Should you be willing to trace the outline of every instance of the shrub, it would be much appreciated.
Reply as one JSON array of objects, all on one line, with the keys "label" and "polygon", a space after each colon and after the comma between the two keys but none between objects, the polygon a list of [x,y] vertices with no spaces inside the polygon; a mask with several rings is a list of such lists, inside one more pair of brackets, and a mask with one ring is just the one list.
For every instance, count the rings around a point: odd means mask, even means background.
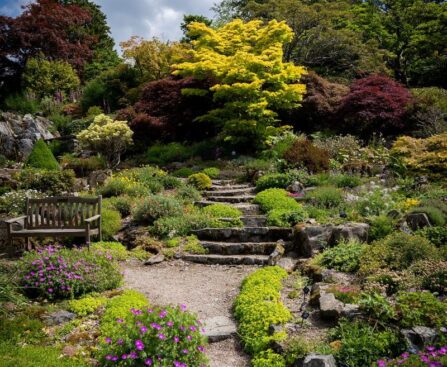
[{"label": "shrub", "polygon": [[439,227],[435,226],[433,227],[426,227],[416,232],[417,234],[422,236],[426,238],[433,244],[438,247],[439,247],[443,246],[447,244],[447,227]]},{"label": "shrub", "polygon": [[181,204],[174,198],[172,197],[157,195],[152,195],[143,199],[141,202],[137,203],[132,213],[133,219],[137,222],[141,223],[152,224],[158,219],[164,217],[172,217],[181,215],[183,211]]},{"label": "shrub", "polygon": [[317,207],[329,209],[332,208],[337,208],[343,201],[343,194],[341,190],[333,187],[327,186],[329,187],[321,187],[317,188],[310,193],[310,197]]},{"label": "shrub", "polygon": [[182,185],[177,190],[175,196],[178,200],[184,202],[182,203],[190,204],[195,203],[193,202],[198,201],[201,199],[201,195],[199,191],[194,187],[189,185]]},{"label": "shrub", "polygon": [[20,292],[19,280],[17,276],[17,270],[16,266],[11,266],[7,263],[0,262],[0,318],[3,313],[8,313],[7,309],[3,305],[4,303],[9,302],[18,305],[24,305],[24,298]]},{"label": "shrub", "polygon": [[76,249],[72,250],[49,246],[43,250],[29,252],[20,260],[19,264],[21,283],[28,295],[32,297],[39,296],[54,299],[73,298],[94,291],[99,292],[118,287],[122,279],[118,265],[109,258],[100,255],[87,249]]},{"label": "shrub", "polygon": [[129,253],[124,245],[119,242],[109,242],[104,241],[100,242],[92,243],[91,249],[118,261],[123,261],[129,258]]},{"label": "shrub", "polygon": [[370,216],[380,216],[381,214],[385,214],[394,207],[394,201],[391,195],[386,191],[381,189],[377,189],[362,195],[360,200],[355,203],[355,207],[361,215],[365,217]]},{"label": "shrub", "polygon": [[432,294],[429,292],[402,292],[397,295],[396,304],[396,308],[400,320],[400,324],[404,327],[424,326],[431,327],[440,327],[445,325],[447,321],[447,304],[440,301]]},{"label": "shrub", "polygon": [[27,97],[22,95],[17,94],[15,95],[8,95],[5,99],[4,103],[6,111],[14,111],[23,114],[35,114],[39,109],[39,105],[38,101]]},{"label": "shrub", "polygon": [[267,349],[270,342],[274,340],[280,340],[286,336],[280,333],[272,335],[269,334],[269,326],[273,324],[282,324],[290,320],[291,316],[290,311],[280,302],[280,291],[282,288],[282,279],[287,278],[287,273],[284,269],[277,267],[268,267],[256,271],[245,278],[242,284],[241,291],[235,301],[234,308],[234,314],[239,323],[239,333],[246,350],[248,352],[255,355]]},{"label": "shrub", "polygon": [[282,208],[278,209],[274,209],[268,212],[267,217],[267,224],[270,226],[285,227],[292,226],[296,224],[304,221],[308,218],[308,214],[303,207],[298,208],[298,207],[294,209],[284,209]]},{"label": "shrub", "polygon": [[190,176],[196,172],[191,168],[185,167],[182,168],[180,168],[172,172],[172,175],[176,177],[186,178]]},{"label": "shrub", "polygon": [[26,158],[25,165],[28,167],[39,169],[54,170],[59,170],[59,165],[53,154],[50,149],[44,141],[40,139],[35,143],[31,152],[27,159]]},{"label": "shrub", "polygon": [[331,177],[331,180],[337,187],[342,188],[353,188],[361,185],[362,181],[361,180],[358,176],[339,174],[341,175],[336,175]]},{"label": "shrub", "polygon": [[175,189],[180,187],[183,185],[182,181],[175,177],[168,175],[164,175],[166,176],[160,177],[159,181],[163,188],[167,190]]},{"label": "shrub", "polygon": [[446,221],[446,217],[444,213],[438,208],[433,206],[425,206],[421,207],[417,207],[412,210],[413,213],[425,213],[429,219],[431,224],[441,227],[445,225]]},{"label": "shrub", "polygon": [[162,186],[160,183],[157,187],[149,189],[140,182],[137,182],[136,180],[125,177],[118,177],[114,176],[107,179],[104,185],[97,189],[98,194],[101,194],[104,198],[126,195],[133,197],[142,196],[146,195],[150,191],[154,193],[162,191]]},{"label": "shrub", "polygon": [[325,249],[323,253],[319,256],[319,263],[324,266],[335,269],[339,271],[348,272],[356,272],[359,268],[360,263],[360,259],[363,253],[367,250],[368,246],[355,240],[350,240],[352,241],[338,243],[338,245],[332,248]]},{"label": "shrub", "polygon": [[0,168],[4,168],[7,167],[8,163],[8,159],[2,154],[0,154]]},{"label": "shrub", "polygon": [[301,210],[301,205],[292,198],[287,195],[287,191],[281,189],[271,188],[263,191],[257,194],[254,200],[255,203],[260,205],[261,209],[265,212],[268,212],[275,209]]},{"label": "shrub", "polygon": [[398,335],[394,332],[390,330],[377,331],[376,329],[365,323],[360,321],[343,321],[331,332],[331,339],[340,341],[340,347],[337,352],[336,357],[339,363],[343,363],[349,366],[369,366],[379,358],[384,355],[394,355],[401,350]]},{"label": "shrub", "polygon": [[396,317],[396,313],[393,307],[387,299],[387,298],[375,292],[369,293],[363,293],[359,302],[360,309],[367,315],[375,320],[388,323]]},{"label": "shrub", "polygon": [[208,250],[203,247],[197,237],[193,235],[194,236],[189,236],[186,238],[186,242],[183,246],[183,251],[193,254],[207,254]]},{"label": "shrub", "polygon": [[447,347],[445,346],[439,349],[432,346],[428,346],[426,350],[422,351],[417,354],[410,354],[406,352],[402,354],[398,357],[394,359],[383,359],[378,360],[374,366],[381,367],[416,367],[439,366],[439,367],[447,365]]},{"label": "shrub", "polygon": [[287,365],[283,356],[272,351],[272,350],[268,349],[267,351],[264,351],[256,355],[253,359],[251,365],[254,367],[284,367]]},{"label": "shrub", "polygon": [[77,300],[73,300],[69,301],[69,310],[75,313],[79,316],[86,316],[93,313],[107,302],[107,298],[101,297],[88,296]]},{"label": "shrub", "polygon": [[117,210],[123,217],[127,217],[131,212],[134,205],[134,199],[129,196],[126,195],[124,196],[113,197],[106,199],[103,200],[103,206],[104,208]]},{"label": "shrub", "polygon": [[[238,209],[230,205],[219,203],[217,204],[209,205],[202,210],[213,218],[214,218],[216,223],[214,224],[218,227],[229,226],[229,227],[236,226],[234,227],[243,226],[243,224],[241,220],[242,212]],[[227,219],[224,221],[220,220],[222,219]]]},{"label": "shrub", "polygon": [[103,208],[101,213],[102,229],[102,235],[105,240],[109,240],[113,238],[113,236],[117,234],[121,228],[121,216],[119,212],[115,210],[111,209]]},{"label": "shrub", "polygon": [[124,366],[128,365],[127,359],[133,360],[132,364],[141,365],[154,365],[160,360],[167,366],[186,366],[197,367],[202,366],[207,362],[204,352],[204,338],[201,334],[201,325],[195,316],[186,311],[186,306],[182,306],[148,309],[147,307],[127,310],[129,315],[117,333],[105,334],[105,342],[101,349],[101,366]]},{"label": "shrub", "polygon": [[65,193],[73,192],[75,184],[75,176],[73,171],[71,170],[56,171],[52,170],[25,169],[20,172],[17,177],[21,189],[36,190],[51,196],[56,196]]},{"label": "shrub", "polygon": [[47,195],[41,193],[36,190],[19,190],[15,191],[10,191],[3,194],[0,198],[0,213],[4,213],[10,216],[14,216],[23,215],[25,211],[26,201],[27,198],[43,198]]},{"label": "shrub", "polygon": [[323,171],[327,171],[329,168],[329,154],[326,150],[319,148],[306,139],[304,140],[300,139],[295,141],[291,147],[284,153],[284,158],[288,164],[295,168],[305,168],[310,172],[315,173]]},{"label": "shrub", "polygon": [[205,168],[202,172],[211,178],[214,179],[218,178],[220,174],[220,169],[215,167],[208,167],[210,168]]},{"label": "shrub", "polygon": [[382,240],[372,243],[369,248],[362,256],[360,260],[360,272],[366,276],[380,269],[387,268],[391,270],[403,270],[410,266],[413,262],[425,259],[439,259],[439,254],[437,248],[426,239],[416,235],[412,235],[401,232],[397,232],[389,235]]},{"label": "shrub", "polygon": [[447,294],[447,261],[438,261],[422,260],[415,263],[409,268],[409,272],[414,275],[420,288],[428,290],[432,292],[436,292],[442,295]]},{"label": "shrub", "polygon": [[370,226],[368,236],[370,241],[378,240],[383,238],[387,236],[393,232],[395,225],[394,220],[389,217],[385,215],[381,215],[370,218],[369,222]]},{"label": "shrub", "polygon": [[193,156],[193,152],[191,148],[178,143],[171,143],[167,144],[156,144],[148,148],[147,152],[147,156],[148,162],[159,165],[165,165],[169,163],[176,162],[182,162],[187,160]]},{"label": "shrub", "polygon": [[72,169],[78,176],[82,177],[86,177],[92,171],[104,169],[106,165],[104,161],[101,157],[96,156],[92,156],[87,158],[75,157],[70,154],[65,154],[61,159],[61,165],[66,169]]},{"label": "shrub", "polygon": [[203,190],[210,189],[212,185],[212,181],[211,181],[210,177],[203,173],[198,173],[192,175],[188,177],[188,184],[189,184],[195,187],[199,190]]},{"label": "shrub", "polygon": [[290,185],[292,181],[291,177],[288,174],[278,173],[276,174],[268,174],[261,177],[256,181],[256,188],[258,192],[264,191],[264,190],[272,188],[277,188],[286,189]]},{"label": "shrub", "polygon": [[167,237],[171,238],[177,236],[184,236],[189,234],[193,230],[209,227],[210,221],[210,217],[197,210],[193,210],[180,216],[164,217],[156,220],[150,230],[151,234],[161,237]]}]

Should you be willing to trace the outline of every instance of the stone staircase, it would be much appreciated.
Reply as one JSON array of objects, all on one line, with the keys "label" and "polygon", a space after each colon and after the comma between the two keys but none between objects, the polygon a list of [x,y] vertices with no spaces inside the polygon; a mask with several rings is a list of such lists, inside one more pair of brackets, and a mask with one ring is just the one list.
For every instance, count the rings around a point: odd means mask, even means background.
[{"label": "stone staircase", "polygon": [[274,251],[278,241],[282,240],[287,251],[291,245],[291,229],[287,228],[267,227],[266,222],[266,216],[261,214],[258,205],[252,203],[255,193],[254,187],[248,184],[237,184],[232,180],[214,180],[212,188],[204,194],[205,199],[195,204],[202,207],[218,203],[227,204],[239,209],[243,213],[242,220],[244,227],[228,228],[209,228],[198,230],[194,232],[201,242],[202,246],[208,250],[208,255],[197,255],[189,254],[183,256],[183,260],[205,264],[240,265],[268,265],[269,257]]}]

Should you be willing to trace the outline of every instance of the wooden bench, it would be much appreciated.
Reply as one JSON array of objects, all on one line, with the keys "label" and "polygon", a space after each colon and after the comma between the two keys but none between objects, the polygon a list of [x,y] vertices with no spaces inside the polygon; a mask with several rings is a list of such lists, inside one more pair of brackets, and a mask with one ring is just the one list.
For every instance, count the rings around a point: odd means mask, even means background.
[{"label": "wooden bench", "polygon": [[[93,198],[65,197],[54,197],[39,199],[26,199],[26,215],[5,221],[7,225],[7,232],[9,240],[12,246],[14,238],[25,238],[26,243],[28,250],[30,247],[29,238],[34,237],[84,237],[87,245],[90,246],[90,240],[92,235],[98,236],[100,241],[102,240],[101,225],[101,219],[102,197]],[[13,224],[23,224],[23,227],[18,229]]]}]

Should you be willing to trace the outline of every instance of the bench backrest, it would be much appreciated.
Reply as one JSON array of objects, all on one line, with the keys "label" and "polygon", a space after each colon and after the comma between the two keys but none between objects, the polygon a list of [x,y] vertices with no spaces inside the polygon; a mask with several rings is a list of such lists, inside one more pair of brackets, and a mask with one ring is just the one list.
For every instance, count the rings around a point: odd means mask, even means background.
[{"label": "bench backrest", "polygon": [[26,220],[25,224],[26,228],[40,228],[44,229],[53,228],[68,228],[72,229],[81,228],[85,228],[85,224],[84,220],[101,213],[102,200],[100,196],[96,198],[62,197],[54,197],[39,199],[27,199],[26,204]]}]

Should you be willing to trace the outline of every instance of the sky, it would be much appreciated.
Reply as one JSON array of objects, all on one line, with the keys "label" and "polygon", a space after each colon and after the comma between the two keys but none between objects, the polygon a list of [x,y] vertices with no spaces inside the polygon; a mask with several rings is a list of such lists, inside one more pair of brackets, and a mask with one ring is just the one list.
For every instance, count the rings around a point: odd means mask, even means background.
[{"label": "sky", "polygon": [[[210,9],[217,0],[92,0],[96,3],[101,6],[103,11],[107,16],[108,22],[111,28],[112,35],[117,45],[121,42],[127,40],[133,35],[141,36],[147,38],[158,37],[165,41],[170,40],[179,40],[182,35],[180,28],[180,23],[182,22],[183,14],[194,14],[203,15],[212,18],[212,12]],[[21,11],[21,5],[29,3],[31,0],[0,0],[0,15],[17,16]]]}]

